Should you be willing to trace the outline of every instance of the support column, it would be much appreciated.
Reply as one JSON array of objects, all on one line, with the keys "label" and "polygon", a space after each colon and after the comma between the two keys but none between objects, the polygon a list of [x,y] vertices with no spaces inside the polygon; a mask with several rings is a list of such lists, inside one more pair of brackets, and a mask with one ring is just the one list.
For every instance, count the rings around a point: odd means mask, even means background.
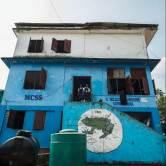
[{"label": "support column", "polygon": [[151,108],[152,110],[150,118],[151,127],[158,132],[162,134],[163,134],[162,128],[161,124],[160,119],[158,108]]}]

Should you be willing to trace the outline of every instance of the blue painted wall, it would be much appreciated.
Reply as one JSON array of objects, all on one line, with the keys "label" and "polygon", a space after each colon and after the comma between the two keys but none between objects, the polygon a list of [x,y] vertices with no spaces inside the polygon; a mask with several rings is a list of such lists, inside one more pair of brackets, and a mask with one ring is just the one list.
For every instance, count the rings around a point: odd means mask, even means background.
[{"label": "blue painted wall", "polygon": [[[1,111],[5,116],[5,113],[9,113],[9,111],[10,109],[17,110],[21,111],[22,110],[26,111],[25,116],[23,127],[23,130],[27,130],[32,131],[32,135],[36,137],[38,140],[42,148],[49,148],[50,146],[50,141],[49,139],[52,133],[55,133],[59,131],[60,130],[61,120],[61,113],[63,109],[63,107],[55,107],[31,106],[26,106],[28,107],[22,106],[8,106],[6,109],[6,111]],[[16,134],[18,130],[16,129],[11,129],[6,127],[7,125],[8,118],[4,118],[1,130],[0,140],[0,144],[1,146],[4,142],[12,137],[16,136]],[[35,111],[46,111],[46,115],[45,122],[44,130],[33,130],[33,125],[34,121]]]},{"label": "blue painted wall", "polygon": [[111,163],[114,162],[143,162],[148,163],[155,162],[153,163],[161,162],[163,165],[165,162],[165,141],[162,140],[166,137],[162,135],[138,121],[105,103],[99,103],[69,102],[65,102],[63,113],[63,129],[73,129],[78,130],[77,122],[79,120],[83,113],[90,109],[99,108],[105,109],[113,113],[120,121],[122,125],[123,133],[123,137],[121,145],[116,149],[115,150],[108,153],[93,153],[89,151],[87,151],[87,159],[89,163],[92,162],[92,163],[107,162]]},{"label": "blue painted wall", "polygon": [[[139,68],[143,67],[146,68],[147,75],[150,93],[150,95],[128,95],[128,97],[134,97],[139,98],[144,97],[148,98],[148,103],[144,103],[138,104],[136,102],[134,106],[141,107],[156,107],[155,97],[153,87],[151,75],[149,66],[145,65],[120,64],[118,65],[93,64],[89,65],[83,64],[77,65],[73,64],[69,65],[61,64],[12,64],[10,70],[5,90],[3,98],[8,101],[8,104],[17,105],[25,105],[56,106],[63,106],[63,102],[69,100],[69,96],[72,92],[72,85],[73,81],[72,80],[64,86],[61,86],[68,81],[74,76],[91,76],[92,93],[95,95],[96,102],[101,97],[107,102],[112,105],[112,104],[108,97],[114,97],[119,98],[119,95],[108,95],[107,86],[107,67],[125,67],[126,76],[130,75],[130,68]],[[33,71],[40,71],[43,66],[47,71],[46,90],[24,90],[23,87],[25,76],[26,70]],[[25,100],[25,95],[41,95],[45,98],[42,100],[34,100],[29,101]],[[7,103],[3,100],[2,105]],[[57,92],[56,89],[60,87],[61,87]],[[123,107],[125,106],[120,106]]]},{"label": "blue painted wall", "polygon": [[[147,112],[151,112],[151,116],[152,126],[158,132],[162,133],[159,115],[158,110],[156,104],[155,98],[149,65],[137,64],[94,64],[96,63],[88,64],[81,64],[49,63],[37,63],[39,64],[33,63],[12,63],[10,66],[10,70],[2,102],[0,113],[0,125],[1,137],[3,137],[3,133],[9,133],[9,136],[15,136],[16,131],[11,131],[13,130],[5,128],[7,119],[5,121],[5,113],[11,109],[16,110],[27,110],[27,113],[25,117],[24,128],[28,130],[32,130],[33,116],[34,116],[33,112],[34,110],[49,111],[55,111],[55,115],[54,121],[58,123],[54,125],[53,130],[40,131],[37,133],[44,133],[47,135],[46,141],[50,136],[51,132],[57,132],[60,128],[61,111],[63,110],[63,105],[64,101],[69,101],[69,97],[72,92],[72,88],[73,80],[69,80],[74,76],[91,76],[91,82],[92,92],[94,95],[96,102],[100,99],[109,104],[117,108],[122,111],[140,112],[142,111]],[[127,95],[130,101],[134,97],[137,99],[127,106],[118,105],[119,95],[109,95],[107,89],[107,67],[125,67],[126,76],[130,75],[130,68],[140,68],[144,67],[146,70],[148,81],[150,95]],[[26,71],[40,71],[42,66],[47,72],[46,89],[44,90],[27,90],[23,89],[24,80]],[[48,147],[49,143],[47,143],[39,137],[40,142],[43,147]],[[141,97],[149,99],[147,103],[140,102]],[[42,100],[35,100],[35,95],[42,96]],[[10,137],[1,138],[1,144]],[[25,97],[30,95],[30,99]],[[28,117],[32,120],[26,120]],[[47,118],[46,122],[50,120]],[[66,84],[64,83],[69,82]]]}]

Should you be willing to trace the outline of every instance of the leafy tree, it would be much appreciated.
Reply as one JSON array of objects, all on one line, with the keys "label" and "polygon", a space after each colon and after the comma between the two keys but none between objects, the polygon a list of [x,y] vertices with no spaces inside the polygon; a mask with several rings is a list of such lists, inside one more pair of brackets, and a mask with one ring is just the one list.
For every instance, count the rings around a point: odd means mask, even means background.
[{"label": "leafy tree", "polygon": [[160,89],[158,87],[156,91],[157,95],[156,96],[157,106],[159,110],[160,118],[162,126],[163,132],[166,136],[166,98],[165,93]]}]

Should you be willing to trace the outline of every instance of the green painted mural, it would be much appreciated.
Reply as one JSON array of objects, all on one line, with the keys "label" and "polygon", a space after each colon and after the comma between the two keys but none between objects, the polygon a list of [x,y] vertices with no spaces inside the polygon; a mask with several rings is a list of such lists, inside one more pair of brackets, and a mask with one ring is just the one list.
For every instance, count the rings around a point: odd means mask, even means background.
[{"label": "green painted mural", "polygon": [[99,137],[99,139],[104,138],[108,135],[111,134],[114,127],[114,124],[112,124],[110,119],[105,118],[101,117],[99,118],[97,117],[93,118],[89,118],[87,117],[81,121],[87,126],[92,127],[90,131],[86,130],[83,131],[83,133],[88,134],[93,134],[93,133],[95,129],[99,130],[103,130],[102,131],[104,134],[103,135]]}]

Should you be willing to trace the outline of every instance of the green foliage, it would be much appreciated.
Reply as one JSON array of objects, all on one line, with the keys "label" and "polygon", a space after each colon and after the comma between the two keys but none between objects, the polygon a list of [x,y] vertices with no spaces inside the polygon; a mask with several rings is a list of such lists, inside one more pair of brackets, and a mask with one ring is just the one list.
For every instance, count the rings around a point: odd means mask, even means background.
[{"label": "green foliage", "polygon": [[165,94],[162,90],[157,88],[156,93],[157,93],[156,98],[157,106],[159,110],[160,117],[163,131],[165,134],[166,136],[166,98]]},{"label": "green foliage", "polygon": [[157,93],[156,98],[157,104],[161,118],[164,117],[166,117],[166,98],[165,94],[161,89],[157,89],[156,92]]}]

